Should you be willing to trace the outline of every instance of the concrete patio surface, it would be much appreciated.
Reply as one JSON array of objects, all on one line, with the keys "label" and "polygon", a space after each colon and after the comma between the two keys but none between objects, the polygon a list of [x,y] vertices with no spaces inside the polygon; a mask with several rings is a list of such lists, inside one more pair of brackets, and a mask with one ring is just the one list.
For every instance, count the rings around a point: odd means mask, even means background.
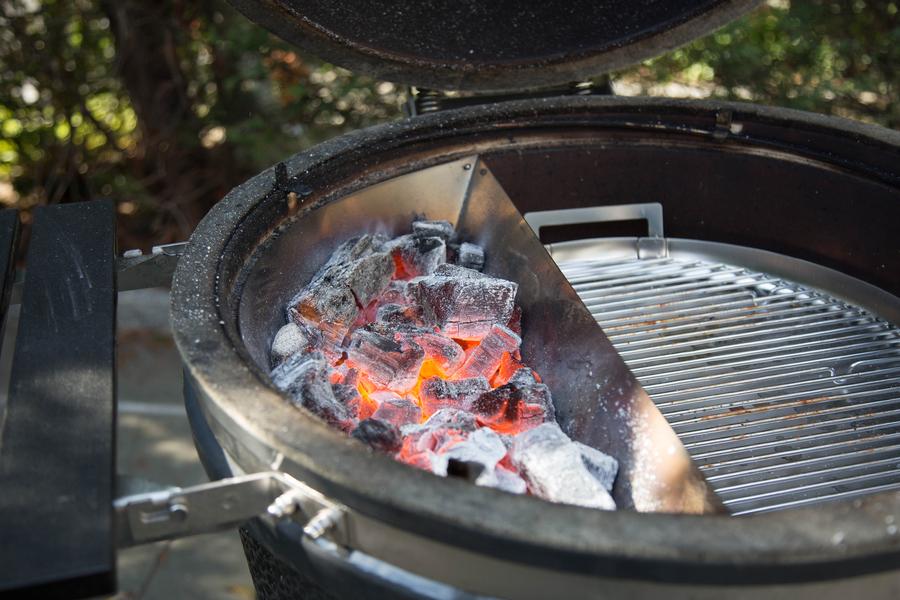
[{"label": "concrete patio surface", "polygon": [[[118,389],[117,472],[166,485],[188,486],[208,480],[196,454],[182,400],[182,377],[180,363],[168,322],[169,294],[164,290],[154,289],[120,293],[118,307]],[[118,554],[119,593],[111,597],[117,600],[159,600],[220,598],[242,600],[253,599],[255,595],[237,532],[230,531],[120,550]],[[12,310],[6,336],[15,335],[17,310]]]}]

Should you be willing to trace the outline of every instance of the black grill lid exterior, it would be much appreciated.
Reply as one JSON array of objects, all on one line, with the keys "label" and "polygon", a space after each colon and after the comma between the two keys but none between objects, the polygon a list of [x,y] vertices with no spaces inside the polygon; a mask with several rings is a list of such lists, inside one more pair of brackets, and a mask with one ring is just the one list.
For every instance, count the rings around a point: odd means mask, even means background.
[{"label": "black grill lid exterior", "polygon": [[338,65],[376,78],[435,89],[483,91],[510,91],[565,84],[595,76],[656,56],[720,27],[760,4],[762,0],[533,0],[421,0],[401,3],[394,0],[343,1],[331,0],[229,0],[246,16],[302,49]]}]

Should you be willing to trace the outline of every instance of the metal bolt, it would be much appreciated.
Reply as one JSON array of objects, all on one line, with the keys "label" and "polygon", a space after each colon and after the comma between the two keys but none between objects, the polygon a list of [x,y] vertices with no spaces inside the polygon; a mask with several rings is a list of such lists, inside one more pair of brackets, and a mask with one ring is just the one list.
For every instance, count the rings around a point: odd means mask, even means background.
[{"label": "metal bolt", "polygon": [[333,507],[321,509],[306,525],[303,530],[304,534],[315,540],[319,538],[336,525],[341,516],[341,511]]}]

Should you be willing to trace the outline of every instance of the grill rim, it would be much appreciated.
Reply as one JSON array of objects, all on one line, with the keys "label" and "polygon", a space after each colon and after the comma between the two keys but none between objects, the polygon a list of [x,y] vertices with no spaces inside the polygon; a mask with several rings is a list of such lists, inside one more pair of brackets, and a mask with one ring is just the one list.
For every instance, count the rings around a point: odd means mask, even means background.
[{"label": "grill rim", "polygon": [[[176,340],[186,366],[186,383],[198,391],[207,417],[226,449],[252,466],[270,468],[273,461],[360,512],[474,551],[485,552],[484,543],[513,560],[542,563],[561,569],[626,578],[673,581],[765,583],[822,579],[824,564],[828,578],[888,569],[897,565],[898,543],[883,536],[883,515],[900,512],[900,494],[884,494],[855,506],[841,502],[828,509],[790,511],[740,519],[623,513],[605,513],[545,503],[531,498],[517,498],[420,473],[385,458],[370,456],[319,422],[292,409],[249,366],[233,341],[233,315],[226,314],[217,294],[225,262],[244,261],[260,240],[247,241],[254,227],[262,238],[286,215],[279,204],[286,190],[271,191],[274,173],[271,168],[231,192],[198,227],[175,275],[172,298],[172,319]],[[358,176],[362,158],[376,151],[383,162],[371,176],[381,180],[426,166],[428,160],[446,162],[452,138],[472,152],[471,142],[458,142],[465,135],[496,133],[498,124],[541,127],[580,117],[580,126],[599,127],[594,119],[606,113],[665,114],[676,122],[686,114],[710,126],[689,133],[705,141],[713,138],[717,113],[723,110],[739,111],[745,124],[761,123],[773,130],[800,130],[823,131],[895,153],[900,152],[900,134],[846,121],[787,110],[730,103],[606,98],[561,99],[511,102],[429,115],[345,135],[287,160],[289,175],[303,174],[303,181],[319,190],[308,201],[327,201],[341,195],[335,173],[355,173],[358,184],[373,183]],[[444,491],[456,500],[494,511],[499,501],[516,508],[488,519],[448,519],[438,501]],[[309,457],[328,447],[344,461],[341,468],[352,474],[339,481]],[[653,139],[688,133],[676,123],[670,133],[637,120],[630,127],[652,131]],[[380,480],[365,479],[374,470],[390,475],[398,492],[387,501]],[[842,530],[851,530],[845,541],[832,548],[827,541]],[[283,422],[296,424],[292,431],[302,431],[303,440],[287,436]],[[260,412],[248,415],[246,397],[256,397]],[[418,144],[444,147],[417,155]],[[417,494],[403,499],[407,486]],[[802,520],[808,525],[798,529],[795,520]]]}]

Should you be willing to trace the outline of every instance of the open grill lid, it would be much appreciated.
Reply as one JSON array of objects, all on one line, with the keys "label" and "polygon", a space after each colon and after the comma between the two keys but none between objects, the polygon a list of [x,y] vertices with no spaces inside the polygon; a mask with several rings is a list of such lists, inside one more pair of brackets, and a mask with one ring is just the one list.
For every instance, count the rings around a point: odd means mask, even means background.
[{"label": "open grill lid", "polygon": [[306,51],[341,66],[381,79],[430,88],[481,91],[507,91],[561,85],[595,76],[656,56],[720,27],[759,4],[761,0],[571,0],[567,2],[492,0],[422,0],[410,3],[375,0],[354,3],[329,0],[229,0],[247,17]]}]

